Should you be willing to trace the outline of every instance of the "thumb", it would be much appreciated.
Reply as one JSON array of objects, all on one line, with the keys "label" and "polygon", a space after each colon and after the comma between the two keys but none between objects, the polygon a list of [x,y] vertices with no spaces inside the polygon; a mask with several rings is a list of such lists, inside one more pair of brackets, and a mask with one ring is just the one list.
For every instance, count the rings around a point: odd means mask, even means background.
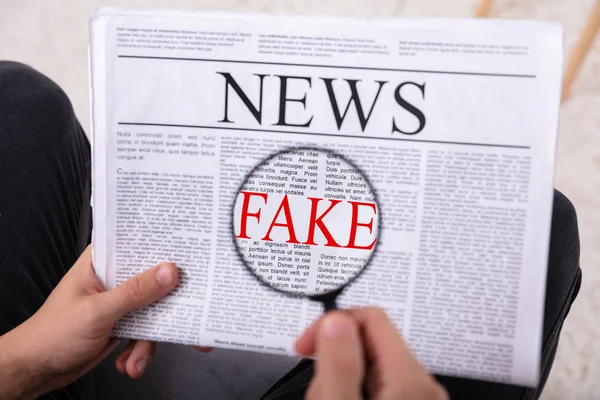
[{"label": "thumb", "polygon": [[103,312],[110,318],[116,321],[129,312],[133,311],[148,305],[162,298],[174,289],[178,282],[179,276],[178,270],[173,264],[167,263],[161,263],[131,278],[115,288],[100,294],[100,301],[103,305]]},{"label": "thumb", "polygon": [[341,312],[332,312],[321,321],[318,328],[316,348],[315,379],[318,383],[315,394],[317,399],[345,400],[360,399],[360,395],[365,367],[364,363],[363,348],[358,326],[351,317]]}]

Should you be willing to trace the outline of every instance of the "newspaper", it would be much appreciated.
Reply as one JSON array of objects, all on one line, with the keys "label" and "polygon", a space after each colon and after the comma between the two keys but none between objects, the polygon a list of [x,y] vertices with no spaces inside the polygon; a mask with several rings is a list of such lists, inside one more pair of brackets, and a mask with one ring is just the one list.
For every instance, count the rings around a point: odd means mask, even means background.
[{"label": "newspaper", "polygon": [[[99,9],[90,22],[90,63],[93,127],[93,258],[97,275],[109,289],[160,261],[174,262],[181,270],[181,283],[173,293],[156,304],[124,317],[114,330],[115,336],[292,355],[295,338],[323,312],[321,304],[271,291],[253,278],[237,257],[231,233],[231,207],[244,176],[262,160],[277,151],[301,145],[337,151],[362,168],[378,192],[382,218],[379,248],[370,266],[341,296],[340,307],[375,305],[384,308],[418,358],[432,373],[535,386],[539,377],[544,303],[562,65],[562,28],[552,23],[513,21],[367,19],[230,13]],[[284,190],[300,189],[325,172],[305,169]],[[343,183],[347,177],[332,164],[325,171]],[[326,273],[335,278],[335,262]]]}]

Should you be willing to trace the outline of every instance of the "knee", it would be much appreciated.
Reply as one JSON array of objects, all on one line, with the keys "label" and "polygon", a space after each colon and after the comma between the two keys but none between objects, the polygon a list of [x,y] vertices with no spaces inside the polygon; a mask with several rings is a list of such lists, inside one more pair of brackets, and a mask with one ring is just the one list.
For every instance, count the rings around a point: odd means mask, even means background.
[{"label": "knee", "polygon": [[580,272],[580,247],[577,214],[574,206],[568,198],[560,192],[555,189],[554,196],[548,265],[547,288],[547,305],[555,309],[568,301],[567,297],[571,288],[571,284],[575,284]]},{"label": "knee", "polygon": [[580,249],[578,223],[577,213],[575,208],[571,201],[563,194],[559,191],[555,189],[554,194],[551,230],[550,257],[556,259],[562,259],[569,264],[569,268],[579,269],[579,261]]},{"label": "knee", "polygon": [[577,296],[581,284],[580,265],[580,248],[577,215],[575,208],[569,199],[559,191],[555,190],[554,197],[547,276],[544,331],[544,341],[548,340],[558,322],[565,318],[571,305]]},{"label": "knee", "polygon": [[20,63],[8,61],[0,61],[0,151],[24,153],[37,152],[53,152],[70,140],[70,136],[74,130],[75,117],[72,106],[67,96],[61,88],[50,79],[29,66]]}]

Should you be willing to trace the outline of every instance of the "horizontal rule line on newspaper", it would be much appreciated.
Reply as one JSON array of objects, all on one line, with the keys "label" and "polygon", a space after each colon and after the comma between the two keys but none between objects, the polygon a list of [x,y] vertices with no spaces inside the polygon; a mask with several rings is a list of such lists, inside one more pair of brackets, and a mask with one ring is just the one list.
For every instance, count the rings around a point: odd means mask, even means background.
[{"label": "horizontal rule line on newspaper", "polygon": [[249,128],[218,126],[185,125],[181,124],[151,123],[128,122],[118,122],[119,125],[140,126],[174,127],[179,128],[208,129],[241,131],[262,132],[307,135],[330,136],[350,138],[367,139],[394,141],[401,141],[423,143],[474,146],[520,149],[530,150],[530,146],[486,143],[462,142],[414,139],[369,136],[337,134],[333,134],[314,132],[296,132],[292,131],[276,130]]},{"label": "horizontal rule line on newspaper", "polygon": [[212,59],[190,58],[173,57],[153,56],[126,55],[118,55],[118,58],[143,59],[166,60],[189,61],[208,62],[231,63],[252,64],[290,66],[324,68],[343,69],[366,70],[380,71],[399,72],[427,73],[432,74],[462,75],[494,77],[515,78],[522,78],[535,79],[537,75],[527,74],[513,74],[491,73],[460,71],[423,70],[370,67],[343,65],[302,64],[298,63],[270,62],[262,61],[240,60]]}]

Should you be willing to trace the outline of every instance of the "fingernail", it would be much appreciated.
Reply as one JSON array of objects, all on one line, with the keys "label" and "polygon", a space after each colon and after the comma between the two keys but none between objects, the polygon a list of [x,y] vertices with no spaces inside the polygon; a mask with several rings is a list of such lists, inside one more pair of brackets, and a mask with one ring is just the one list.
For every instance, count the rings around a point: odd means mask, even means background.
[{"label": "fingernail", "polygon": [[142,359],[138,361],[137,360],[136,367],[137,369],[140,374],[143,374],[144,371],[147,366],[147,361],[146,359]]},{"label": "fingernail", "polygon": [[351,327],[351,323],[347,317],[338,314],[334,314],[325,318],[323,322],[322,330],[323,334],[327,337],[336,337],[346,335],[350,331]]},{"label": "fingernail", "polygon": [[169,286],[173,283],[174,279],[174,274],[172,270],[169,266],[165,265],[161,265],[156,274],[158,282],[159,282],[161,286]]}]

